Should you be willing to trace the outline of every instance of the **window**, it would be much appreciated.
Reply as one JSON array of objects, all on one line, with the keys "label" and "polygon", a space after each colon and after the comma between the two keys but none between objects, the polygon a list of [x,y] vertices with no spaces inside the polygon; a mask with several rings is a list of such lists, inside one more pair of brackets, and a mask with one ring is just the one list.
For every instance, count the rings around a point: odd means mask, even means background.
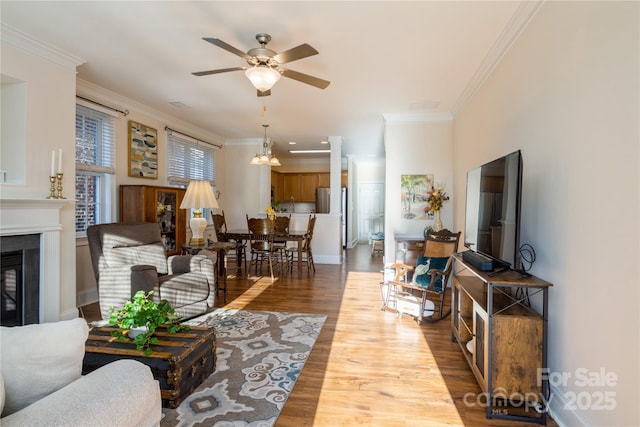
[{"label": "window", "polygon": [[[177,185],[186,188],[190,180],[207,180],[215,187],[214,146],[193,139],[168,129],[167,128],[168,151],[168,181],[170,185]],[[203,216],[210,225],[212,221],[210,209],[203,209]]]},{"label": "window", "polygon": [[87,227],[96,224],[111,222],[115,178],[115,118],[109,114],[80,105],[76,105],[76,124],[75,147],[76,171],[76,204],[75,221],[76,235],[81,237],[85,235]]},{"label": "window", "polygon": [[209,180],[215,186],[214,147],[208,144],[193,140],[168,129],[168,181],[170,185],[180,185],[186,188],[190,180]]}]

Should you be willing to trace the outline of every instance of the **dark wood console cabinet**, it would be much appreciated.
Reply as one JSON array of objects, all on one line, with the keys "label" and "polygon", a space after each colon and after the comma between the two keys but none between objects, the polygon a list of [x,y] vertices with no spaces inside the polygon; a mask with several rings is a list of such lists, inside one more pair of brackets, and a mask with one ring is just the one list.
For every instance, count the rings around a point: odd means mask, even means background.
[{"label": "dark wood console cabinet", "polygon": [[[548,291],[552,284],[533,276],[524,277],[521,273],[510,270],[493,275],[489,272],[481,272],[465,262],[460,254],[454,254],[456,272],[452,281],[452,339],[457,340],[485,396],[481,401],[486,403],[487,418],[497,418],[546,424],[547,415],[544,409],[549,400],[549,387],[547,376],[542,374],[547,367],[547,323]],[[540,312],[530,307],[530,301],[537,293],[542,295]]]},{"label": "dark wood console cabinet", "polygon": [[162,229],[162,239],[168,255],[177,255],[181,253],[181,249],[186,240],[186,220],[187,210],[179,208],[186,190],[180,188],[142,185],[120,185],[120,222],[156,222],[160,224]]}]

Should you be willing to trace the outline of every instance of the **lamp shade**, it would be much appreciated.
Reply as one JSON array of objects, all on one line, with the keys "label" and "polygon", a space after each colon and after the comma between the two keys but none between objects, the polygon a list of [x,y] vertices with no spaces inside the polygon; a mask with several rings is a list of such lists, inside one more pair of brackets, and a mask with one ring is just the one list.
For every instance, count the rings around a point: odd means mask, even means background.
[{"label": "lamp shade", "polygon": [[218,208],[219,206],[212,190],[210,182],[205,180],[192,180],[189,184],[184,197],[180,206],[180,208],[185,209]]},{"label": "lamp shade", "polygon": [[281,75],[278,71],[274,69],[264,65],[258,65],[247,69],[245,72],[246,77],[248,78],[256,89],[263,92],[270,90],[276,82],[280,79]]}]

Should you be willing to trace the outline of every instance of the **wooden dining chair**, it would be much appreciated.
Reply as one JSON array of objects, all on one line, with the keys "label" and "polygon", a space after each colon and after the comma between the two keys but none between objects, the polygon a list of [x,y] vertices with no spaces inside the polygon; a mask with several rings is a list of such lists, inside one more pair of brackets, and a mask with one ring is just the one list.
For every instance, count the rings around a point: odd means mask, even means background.
[{"label": "wooden dining chair", "polygon": [[246,249],[246,244],[242,241],[231,239],[227,239],[224,235],[227,230],[226,220],[223,210],[221,214],[215,214],[212,210],[211,215],[218,242],[229,242],[233,244],[233,247],[227,252],[227,256],[231,254],[236,259],[238,267],[240,266],[244,259],[244,269],[247,270]]},{"label": "wooden dining chair", "polygon": [[[306,234],[304,240],[301,242],[302,246],[302,262],[306,263],[308,274],[312,271],[315,273],[315,265],[314,263],[311,245],[316,221],[316,214],[309,216]],[[297,256],[297,247],[287,247],[287,263],[289,267],[288,270],[293,272],[293,263]]]},{"label": "wooden dining chair", "polygon": [[273,281],[274,276],[273,259],[274,254],[272,250],[273,248],[273,239],[275,227],[275,222],[267,218],[249,218],[247,214],[247,224],[250,237],[249,243],[250,247],[251,259],[249,269],[253,266],[256,276],[258,273],[258,265],[260,268],[260,274],[262,274],[262,264],[266,259],[269,264],[270,275]]}]

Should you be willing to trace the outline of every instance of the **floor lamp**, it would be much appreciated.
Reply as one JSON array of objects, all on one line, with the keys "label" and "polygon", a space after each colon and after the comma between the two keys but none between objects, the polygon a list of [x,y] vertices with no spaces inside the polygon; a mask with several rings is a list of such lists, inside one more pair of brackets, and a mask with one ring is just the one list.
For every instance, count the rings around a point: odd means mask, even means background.
[{"label": "floor lamp", "polygon": [[192,235],[190,242],[190,246],[203,246],[205,242],[204,239],[204,233],[207,223],[206,219],[202,216],[202,208],[218,208],[219,206],[212,190],[210,182],[205,180],[192,180],[189,184],[184,197],[180,206],[183,209],[193,209],[193,216],[190,220],[190,227]]}]

